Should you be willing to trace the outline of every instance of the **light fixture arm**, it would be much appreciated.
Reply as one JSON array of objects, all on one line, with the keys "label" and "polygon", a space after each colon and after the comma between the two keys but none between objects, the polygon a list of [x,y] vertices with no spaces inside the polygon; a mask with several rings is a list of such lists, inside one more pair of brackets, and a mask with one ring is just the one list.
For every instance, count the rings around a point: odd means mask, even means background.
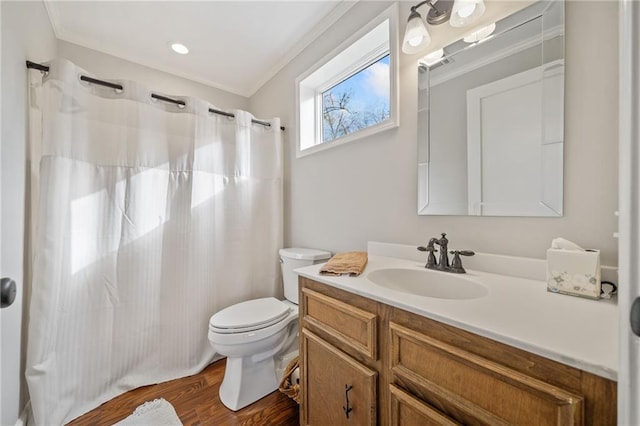
[{"label": "light fixture arm", "polygon": [[420,15],[416,10],[424,5],[428,5],[430,9],[425,20],[431,25],[438,25],[448,21],[453,7],[453,0],[425,0],[411,7],[411,13],[408,19],[411,19],[417,16],[420,17]]},{"label": "light fixture arm", "polygon": [[417,9],[426,4],[427,4],[431,7],[433,7],[435,6],[432,1],[433,0],[425,0],[411,7],[411,13],[417,12]]}]

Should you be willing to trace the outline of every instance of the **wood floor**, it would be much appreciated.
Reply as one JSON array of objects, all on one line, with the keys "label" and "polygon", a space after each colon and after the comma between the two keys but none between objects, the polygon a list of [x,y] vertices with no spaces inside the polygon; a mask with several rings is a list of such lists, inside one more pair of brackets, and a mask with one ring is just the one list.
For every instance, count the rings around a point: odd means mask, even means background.
[{"label": "wood floor", "polygon": [[299,425],[299,414],[298,405],[292,400],[278,391],[239,411],[233,412],[222,405],[217,394],[224,375],[225,359],[212,364],[200,373],[192,376],[136,389],[119,396],[69,423],[74,426],[108,426],[129,416],[140,404],[158,398],[163,398],[172,404],[184,426],[194,425],[276,425],[288,426]]}]

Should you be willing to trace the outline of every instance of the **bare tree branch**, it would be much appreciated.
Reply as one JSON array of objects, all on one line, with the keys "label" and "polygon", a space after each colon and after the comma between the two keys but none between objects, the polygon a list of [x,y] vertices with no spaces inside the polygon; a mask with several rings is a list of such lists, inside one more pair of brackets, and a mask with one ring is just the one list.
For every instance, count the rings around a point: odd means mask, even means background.
[{"label": "bare tree branch", "polygon": [[350,108],[350,104],[352,99],[352,92],[351,90],[342,92],[329,91],[323,94],[323,141],[327,142],[381,122],[389,118],[389,112],[388,105],[367,105],[365,110],[359,111]]}]

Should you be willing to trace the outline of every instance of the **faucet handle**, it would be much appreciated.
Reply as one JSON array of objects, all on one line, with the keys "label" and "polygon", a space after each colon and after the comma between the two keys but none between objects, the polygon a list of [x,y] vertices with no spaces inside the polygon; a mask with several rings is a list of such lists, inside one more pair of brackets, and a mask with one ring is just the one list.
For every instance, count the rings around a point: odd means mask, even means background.
[{"label": "faucet handle", "polygon": [[434,269],[436,265],[436,259],[434,253],[434,252],[438,252],[437,251],[433,245],[434,244],[430,241],[429,245],[427,247],[421,246],[417,247],[418,251],[429,252],[427,259],[427,262],[425,266],[425,268],[432,269]]},{"label": "faucet handle", "polygon": [[460,256],[471,256],[475,255],[475,252],[468,250],[454,250],[449,253],[454,254],[454,257],[452,261],[451,266],[449,270],[454,273],[466,273],[466,271],[462,265],[462,262]]}]

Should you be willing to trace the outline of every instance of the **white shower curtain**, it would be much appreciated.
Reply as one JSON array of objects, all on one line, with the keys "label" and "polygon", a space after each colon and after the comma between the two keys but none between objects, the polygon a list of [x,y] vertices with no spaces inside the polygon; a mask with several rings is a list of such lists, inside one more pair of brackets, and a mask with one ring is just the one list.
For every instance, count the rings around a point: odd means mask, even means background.
[{"label": "white shower curtain", "polygon": [[282,152],[279,119],[268,120],[270,127],[252,123],[250,113],[234,110],[235,119],[210,113],[207,101],[183,97],[186,107],[151,99],[149,90],[136,82],[115,81],[124,86],[123,92],[79,80],[88,73],[64,59],[50,63],[50,73],[31,89],[31,108],[41,130],[32,134],[33,151],[39,157],[38,196],[26,370],[35,423],[51,425],[65,423],[127,390],[196,373],[213,359],[207,336],[209,317],[221,308],[246,299],[274,295],[279,292],[278,248],[282,246]]}]

